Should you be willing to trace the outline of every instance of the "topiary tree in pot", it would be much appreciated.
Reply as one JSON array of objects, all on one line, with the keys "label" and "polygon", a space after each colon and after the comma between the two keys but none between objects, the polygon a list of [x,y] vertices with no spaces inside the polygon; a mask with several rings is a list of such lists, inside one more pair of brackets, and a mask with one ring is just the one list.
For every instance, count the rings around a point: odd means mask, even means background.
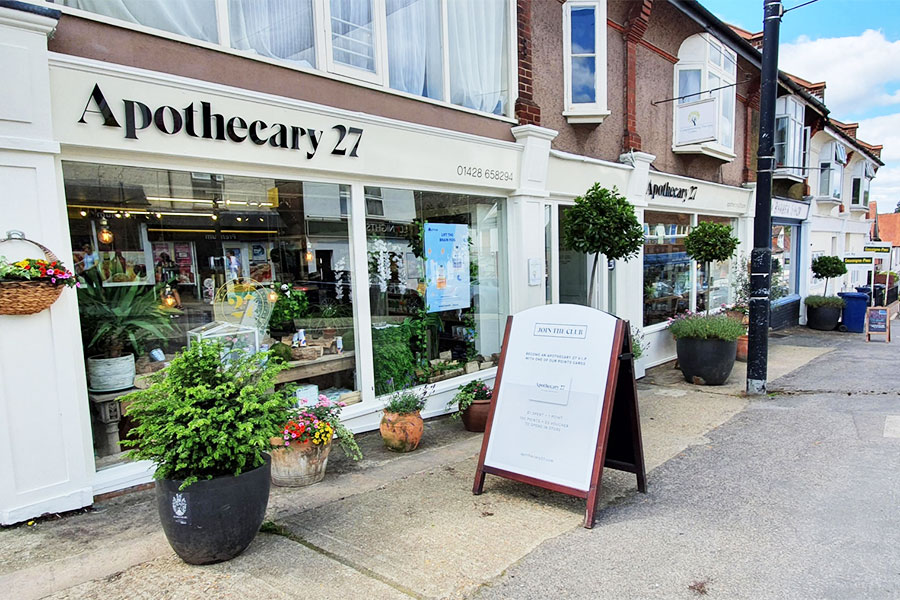
[{"label": "topiary tree in pot", "polygon": [[127,413],[138,424],[122,444],[130,449],[129,458],[152,460],[155,464],[157,509],[167,538],[177,554],[189,564],[206,564],[228,560],[240,554],[254,538],[264,517],[270,489],[270,437],[281,434],[281,427],[288,421],[294,400],[291,388],[273,392],[278,372],[284,368],[283,362],[270,360],[270,353],[251,354],[228,350],[219,342],[198,341],[175,357],[167,368],[151,376],[151,387],[129,394],[122,400],[130,404]]},{"label": "topiary tree in pot", "polygon": [[811,269],[816,278],[825,280],[825,288],[823,296],[813,295],[807,296],[804,300],[807,310],[807,325],[814,330],[831,331],[837,327],[845,302],[842,298],[827,295],[828,279],[839,277],[847,272],[846,264],[837,256],[819,256],[812,260]]},{"label": "topiary tree in pot", "polygon": [[569,249],[594,256],[587,299],[589,306],[592,298],[599,255],[603,254],[608,260],[630,259],[638,253],[644,242],[643,228],[635,215],[634,208],[614,187],[612,190],[602,187],[596,182],[584,195],[575,198],[575,204],[566,211],[566,221],[562,232],[564,245]]},{"label": "topiary tree in pot", "polygon": [[[669,330],[676,339],[676,349],[679,365],[687,382],[710,385],[723,385],[732,371],[737,349],[737,338],[746,332],[742,323],[723,314],[709,315],[709,281],[707,281],[706,292],[706,315],[692,314],[682,315],[670,321]],[[732,228],[727,225],[701,221],[685,238],[686,253],[695,260],[704,264],[705,273],[709,274],[710,263],[730,259],[735,253],[739,240],[732,235]]]}]

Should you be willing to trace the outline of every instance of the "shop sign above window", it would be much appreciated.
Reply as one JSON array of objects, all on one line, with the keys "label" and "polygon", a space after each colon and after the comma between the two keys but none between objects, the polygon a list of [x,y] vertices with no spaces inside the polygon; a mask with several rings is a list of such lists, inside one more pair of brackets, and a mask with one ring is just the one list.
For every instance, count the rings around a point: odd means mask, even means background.
[{"label": "shop sign above window", "polygon": [[683,145],[715,140],[717,129],[717,98],[713,97],[706,99],[677,105],[677,118],[676,145]]},{"label": "shop sign above window", "polygon": [[182,108],[165,105],[153,108],[137,100],[122,99],[122,112],[117,116],[99,86],[95,84],[78,122],[86,125],[89,113],[102,116],[104,126],[122,128],[126,139],[138,140],[141,132],[152,127],[159,132],[168,135],[183,134],[194,138],[241,143],[249,140],[255,145],[305,152],[308,160],[313,158],[321,148],[326,153],[341,156],[358,157],[364,129],[336,123],[329,131],[280,123],[268,123],[258,119],[246,119],[240,116],[227,116],[215,112],[210,102],[201,101],[198,108],[194,101]]},{"label": "shop sign above window", "polygon": [[696,185],[681,187],[672,186],[667,182],[661,184],[655,183],[651,180],[648,184],[647,195],[652,199],[659,197],[679,199],[683,202],[691,201],[695,200],[698,189]]}]

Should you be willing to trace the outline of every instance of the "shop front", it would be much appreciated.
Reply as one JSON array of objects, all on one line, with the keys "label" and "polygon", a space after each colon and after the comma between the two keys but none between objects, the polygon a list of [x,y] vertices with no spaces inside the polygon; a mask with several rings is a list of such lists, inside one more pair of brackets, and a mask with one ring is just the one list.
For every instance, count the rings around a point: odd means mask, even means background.
[{"label": "shop front", "polygon": [[[2,522],[91,504],[93,496],[150,481],[152,465],[127,461],[118,443],[131,426],[118,398],[132,388],[104,380],[107,359],[130,361],[138,385],[194,339],[209,338],[252,351],[278,348],[290,363],[278,382],[297,385],[300,396],[321,394],[346,403],[344,422],[355,432],[378,428],[385,395],[398,388],[435,384],[423,417],[443,414],[458,385],[475,378],[493,380],[511,295],[509,221],[516,216],[507,199],[518,186],[521,144],[417,125],[70,56],[49,56],[48,151],[35,171],[43,178],[40,188],[20,187],[33,204],[12,211],[7,219],[56,248],[85,283],[36,320],[15,322],[16,331],[33,339],[39,330],[51,335],[60,351],[54,354],[54,368],[66,377],[43,390],[39,408],[60,442],[29,457],[13,456],[3,472]],[[35,417],[9,397],[23,394],[29,382],[4,369],[5,400],[12,418],[2,434],[9,446],[24,446]],[[23,469],[48,472],[50,485],[39,476],[15,477]],[[10,343],[3,346],[3,361],[15,353]]]},{"label": "shop front", "polygon": [[801,320],[802,297],[808,294],[808,288],[810,268],[809,249],[809,216],[810,206],[808,202],[776,197],[772,199],[772,285],[770,289],[770,328],[781,329],[799,324]]}]

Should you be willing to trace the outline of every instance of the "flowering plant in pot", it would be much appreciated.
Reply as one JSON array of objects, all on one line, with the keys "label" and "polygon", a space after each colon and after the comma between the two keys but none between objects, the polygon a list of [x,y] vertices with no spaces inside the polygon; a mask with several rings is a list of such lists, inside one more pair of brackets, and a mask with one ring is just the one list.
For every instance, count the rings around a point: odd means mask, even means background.
[{"label": "flowering plant in pot", "polygon": [[289,390],[273,391],[277,374],[284,366],[269,359],[269,353],[254,354],[228,350],[219,342],[199,340],[176,356],[166,369],[150,376],[151,386],[123,397],[129,405],[127,413],[137,424],[123,443],[132,459],[149,459],[155,463],[157,509],[167,538],[175,551],[184,561],[193,564],[207,564],[231,559],[241,553],[254,538],[264,517],[270,489],[270,438],[278,433],[288,418],[293,399]]},{"label": "flowering plant in pot", "polygon": [[455,405],[457,410],[451,414],[452,419],[462,419],[465,429],[474,432],[484,432],[492,398],[492,389],[483,381],[475,379],[459,387],[453,399],[447,404],[447,408],[451,408]]},{"label": "flowering plant in pot", "polygon": [[291,418],[283,425],[281,435],[272,437],[270,441],[272,448],[272,480],[275,485],[299,487],[319,482],[324,478],[327,462],[332,445],[333,437],[337,437],[342,450],[351,460],[360,460],[362,455],[353,433],[342,424],[340,415],[345,403],[331,401],[324,395],[319,395],[317,403],[309,406],[306,399],[301,400],[301,406],[291,410]]},{"label": "flowering plant in pot", "polygon": [[0,256],[0,314],[21,315],[39,312],[49,307],[59,296],[64,287],[73,287],[78,285],[77,279],[61,262],[53,257],[46,259],[27,258],[16,262],[9,262],[5,256]]},{"label": "flowering plant in pot", "polygon": [[417,389],[405,388],[393,392],[384,409],[384,414],[380,424],[380,432],[386,447],[390,450],[400,452],[408,452],[417,448],[421,440],[424,430],[424,423],[420,413],[434,387],[426,385]]}]

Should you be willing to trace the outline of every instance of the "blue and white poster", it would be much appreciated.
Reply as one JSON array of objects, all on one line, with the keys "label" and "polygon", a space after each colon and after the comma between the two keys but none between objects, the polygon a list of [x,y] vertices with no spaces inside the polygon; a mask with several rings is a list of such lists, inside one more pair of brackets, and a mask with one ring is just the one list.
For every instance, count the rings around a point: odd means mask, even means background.
[{"label": "blue and white poster", "polygon": [[426,264],[426,304],[429,312],[437,312],[449,310],[469,308],[471,303],[470,288],[468,235],[468,226],[463,224],[425,223],[424,243]]}]

